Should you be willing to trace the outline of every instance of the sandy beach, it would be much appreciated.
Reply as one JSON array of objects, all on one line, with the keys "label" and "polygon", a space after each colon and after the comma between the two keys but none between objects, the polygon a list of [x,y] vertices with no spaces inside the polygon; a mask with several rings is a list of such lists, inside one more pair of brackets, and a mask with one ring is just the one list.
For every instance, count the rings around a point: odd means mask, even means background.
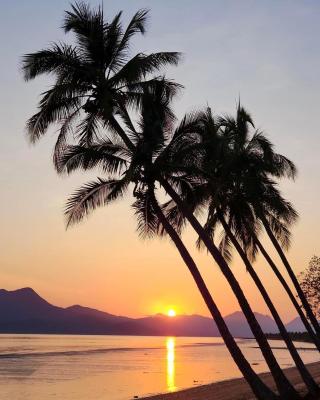
[{"label": "sandy beach", "polygon": [[[253,400],[256,398],[243,378],[239,378],[206,385],[203,385],[184,390],[179,391],[172,393],[163,394],[149,397],[144,399],[153,400],[207,400],[211,399],[218,400]],[[305,387],[297,370],[293,367],[284,370],[290,380],[301,393],[305,393]],[[308,368],[314,377],[316,381],[320,383],[320,362],[308,364]],[[264,382],[266,382],[270,387],[275,388],[273,380],[270,373],[262,373],[260,375]]]}]

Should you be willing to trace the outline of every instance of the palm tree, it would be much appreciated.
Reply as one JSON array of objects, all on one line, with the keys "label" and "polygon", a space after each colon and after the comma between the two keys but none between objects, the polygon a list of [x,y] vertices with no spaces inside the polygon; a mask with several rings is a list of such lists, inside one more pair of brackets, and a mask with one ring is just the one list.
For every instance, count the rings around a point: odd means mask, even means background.
[{"label": "palm tree", "polygon": [[[121,178],[104,180],[100,178],[81,187],[68,201],[66,211],[69,225],[80,221],[93,210],[98,207],[119,199],[128,188],[130,183],[134,183],[133,195],[137,200],[132,204],[138,219],[138,230],[142,236],[152,236],[156,234],[168,234],[175,245],[189,270],[209,310],[230,353],[237,365],[258,399],[276,399],[277,397],[260,379],[253,370],[241,351],[226,325],[220,312],[207,288],[195,263],[179,235],[168,221],[157,201],[154,192],[155,188],[154,184],[153,165],[162,161],[164,143],[168,141],[166,137],[172,130],[172,122],[173,116],[165,98],[159,90],[157,93],[146,93],[142,99],[142,115],[139,125],[143,132],[134,131],[134,151],[121,144],[114,143],[109,139],[103,141],[93,142],[89,146],[79,145],[66,147],[58,159],[58,169],[61,173],[66,172],[70,173],[76,170],[81,169],[85,171],[99,166],[105,172],[120,175]],[[189,132],[196,124],[195,120],[185,118],[174,134]],[[154,101],[157,96],[159,101]]]},{"label": "palm tree", "polygon": [[[209,214],[205,226],[206,231],[213,237],[219,222],[225,231],[220,247],[226,258],[230,259],[231,253],[229,247],[230,241],[236,249],[245,265],[248,272],[259,290],[273,317],[295,363],[310,392],[314,394],[318,392],[317,385],[305,366],[290,337],[269,295],[251,263],[247,254],[247,250],[255,250],[255,246],[250,246],[252,227],[256,226],[254,213],[247,201],[245,189],[249,184],[252,188],[253,180],[249,173],[251,169],[256,173],[257,169],[261,169],[264,162],[264,156],[266,144],[266,138],[260,133],[256,132],[251,139],[247,141],[246,146],[241,148],[241,153],[237,145],[235,146],[229,135],[222,131],[219,122],[215,121],[210,109],[204,113],[203,122],[204,127],[201,132],[203,149],[199,157],[203,156],[202,169],[205,173],[206,181],[201,189],[202,193],[200,204],[202,206],[204,194],[207,198]],[[269,158],[272,150],[268,148]],[[243,249],[241,242],[247,244]],[[265,148],[260,147],[262,142]]]},{"label": "palm tree", "polygon": [[[101,125],[120,137],[127,148],[133,150],[134,128],[128,114],[128,107],[139,107],[144,90],[157,90],[160,80],[165,86],[166,95],[170,97],[176,92],[178,85],[169,81],[158,79],[145,80],[147,75],[168,64],[178,64],[179,53],[158,53],[149,55],[139,54],[127,62],[129,40],[135,32],[144,32],[145,11],[138,12],[126,30],[122,32],[119,13],[109,24],[104,22],[103,11],[92,11],[82,3],[72,7],[72,11],[66,13],[64,25],[66,32],[73,31],[76,35],[77,46],[55,44],[51,48],[24,56],[23,67],[26,79],[32,79],[43,73],[52,73],[57,78],[53,87],[43,95],[39,105],[39,112],[28,121],[28,129],[31,140],[35,141],[47,131],[48,126],[57,122],[61,124],[55,150],[55,162],[58,169],[58,161],[68,139],[68,134],[76,132],[76,137],[79,143],[87,147],[92,143],[98,132]],[[154,175],[152,179],[157,180],[174,201],[203,241],[214,259],[217,262],[235,294],[273,374],[280,393],[285,396],[297,397],[296,393],[279,366],[247,300],[241,288],[228,265],[188,206],[182,200],[174,186],[177,180],[163,163],[158,163],[163,169],[158,177],[153,169]],[[111,190],[112,196],[123,191],[130,181],[130,175],[135,172],[129,167],[129,175],[125,175],[120,181],[111,181],[94,182],[86,188],[88,194],[94,192],[101,184],[105,191]],[[120,116],[127,128],[127,135],[115,117]],[[138,154],[144,158],[145,149]]]},{"label": "palm tree", "polygon": [[[33,53],[27,54],[23,57],[22,68],[25,80],[31,80],[43,74],[54,75],[55,81],[51,88],[41,95],[38,112],[31,117],[27,124],[28,135],[31,141],[35,142],[45,133],[51,124],[60,124],[59,135],[56,143],[55,156],[58,157],[68,139],[68,135],[75,132],[77,140],[80,144],[89,144],[98,134],[99,127],[105,127],[122,137],[123,141],[128,141],[116,118],[120,116],[130,129],[131,122],[127,115],[127,107],[138,107],[143,89],[147,86],[151,86],[157,83],[158,78],[148,79],[149,75],[157,72],[167,65],[177,65],[180,58],[180,53],[174,52],[162,52],[149,54],[139,53],[130,59],[130,43],[134,35],[139,33],[144,34],[148,10],[140,9],[133,17],[125,29],[121,21],[121,11],[109,22],[105,21],[103,12],[100,7],[94,10],[84,3],[76,3],[71,6],[71,11],[66,11],[63,26],[65,32],[72,32],[75,37],[75,44],[55,43],[48,48]],[[182,86],[166,80],[167,90],[174,92]]]},{"label": "palm tree", "polygon": [[[284,252],[282,248],[288,249],[290,245],[290,232],[289,227],[297,218],[297,214],[291,204],[282,197],[276,188],[274,182],[267,181],[265,177],[265,183],[262,188],[258,189],[256,184],[254,191],[251,187],[251,204],[253,205],[256,216],[261,222],[285,266],[290,277],[298,294],[309,319],[318,336],[317,343],[319,349],[319,341],[320,327],[301,288],[295,275],[285,256]],[[249,137],[249,126],[253,124],[251,117],[239,104],[236,118],[228,117],[223,119],[222,123],[225,127],[228,135],[233,137],[234,143],[234,147],[240,153],[244,154],[247,149],[254,152],[255,143],[252,147]],[[265,164],[269,173],[278,178],[284,177],[294,178],[296,174],[296,169],[293,163],[285,157],[274,152],[271,144],[261,132],[257,132],[255,141],[260,145],[264,152]],[[293,302],[307,330],[311,335],[311,337],[315,337],[307,321],[296,301]],[[291,299],[294,297],[287,284],[280,278],[281,282]],[[274,263],[270,262],[270,256],[267,261],[278,277],[279,270],[276,271]],[[258,169],[251,169],[252,172],[265,172]],[[254,243],[258,244],[256,237]],[[258,247],[262,249],[261,242]]]}]

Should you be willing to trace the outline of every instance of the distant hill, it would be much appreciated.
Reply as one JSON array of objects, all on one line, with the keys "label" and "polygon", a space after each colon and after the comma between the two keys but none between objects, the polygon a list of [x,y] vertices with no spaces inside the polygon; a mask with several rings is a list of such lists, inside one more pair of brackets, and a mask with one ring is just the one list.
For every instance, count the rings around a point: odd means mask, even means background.
[{"label": "distant hill", "polygon": [[[197,315],[182,315],[171,318],[161,314],[137,319],[113,315],[108,313],[78,305],[65,308],[54,306],[42,298],[31,288],[24,288],[13,291],[0,290],[0,333],[48,333],[71,334],[96,334],[119,335],[154,335],[177,336],[220,336],[213,319]],[[237,337],[252,337],[251,331],[242,312],[238,311],[226,316],[225,320],[233,335]],[[270,316],[254,313],[265,332],[274,333],[278,332],[276,325]]]},{"label": "distant hill", "polygon": [[297,317],[287,324],[287,327],[288,331],[293,332],[305,332],[306,330],[304,326],[300,317]]}]

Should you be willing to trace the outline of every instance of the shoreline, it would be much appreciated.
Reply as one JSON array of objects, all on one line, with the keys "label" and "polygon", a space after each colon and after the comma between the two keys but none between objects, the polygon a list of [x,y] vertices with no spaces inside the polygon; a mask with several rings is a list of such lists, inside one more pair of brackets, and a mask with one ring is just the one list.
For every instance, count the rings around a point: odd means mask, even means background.
[{"label": "shoreline", "polygon": [[[210,399],[221,400],[254,400],[255,398],[249,386],[243,378],[236,378],[234,379],[226,380],[203,385],[196,386],[170,393],[159,394],[145,397],[138,398],[142,400],[206,400]],[[284,369],[285,373],[297,390],[303,394],[306,394],[306,388],[295,366]],[[320,383],[320,362],[307,364],[307,368],[313,376],[317,383]],[[271,388],[275,390],[275,385],[270,372],[265,372],[258,375]]]}]

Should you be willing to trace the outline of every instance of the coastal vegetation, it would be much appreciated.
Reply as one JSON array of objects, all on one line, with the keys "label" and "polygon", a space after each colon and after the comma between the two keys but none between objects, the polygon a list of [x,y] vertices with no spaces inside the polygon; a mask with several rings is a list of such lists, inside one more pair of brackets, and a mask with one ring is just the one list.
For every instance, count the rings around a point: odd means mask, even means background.
[{"label": "coastal vegetation", "polygon": [[[288,333],[292,341],[299,342],[313,343],[313,340],[308,333],[309,332],[290,332]],[[266,335],[268,339],[277,340],[283,340],[281,335],[276,333],[267,333]]]},{"label": "coastal vegetation", "polygon": [[319,319],[320,313],[320,257],[313,256],[310,261],[307,268],[298,276],[298,280],[300,281],[300,285],[310,305],[315,316]]},{"label": "coastal vegetation", "polygon": [[[43,74],[50,74],[54,80],[52,87],[41,95],[38,111],[26,122],[30,141],[34,143],[44,135],[52,125],[58,126],[53,161],[58,174],[69,174],[79,170],[86,171],[98,169],[103,176],[83,185],[71,195],[66,206],[67,226],[74,225],[95,209],[121,199],[128,191],[133,198],[132,208],[137,220],[137,229],[141,237],[170,236],[192,276],[209,310],[232,357],[258,399],[298,399],[300,396],[279,365],[243,290],[230,267],[232,248],[236,249],[274,318],[310,395],[318,395],[319,388],[301,359],[277,311],[276,306],[261,282],[253,264],[258,252],[262,253],[294,303],[313,341],[320,351],[320,328],[315,316],[285,254],[290,244],[290,228],[297,219],[297,213],[291,203],[284,198],[277,187],[281,178],[294,179],[297,167],[288,158],[276,152],[273,145],[262,131],[257,130],[250,114],[239,102],[234,116],[214,115],[209,107],[187,114],[178,122],[171,103],[182,89],[181,85],[160,74],[167,66],[177,66],[181,57],[179,52],[138,53],[131,56],[130,44],[135,34],[144,34],[148,10],[139,10],[125,28],[121,20],[121,11],[111,21],[107,20],[101,8],[93,9],[83,3],[77,3],[66,12],[63,27],[65,33],[73,33],[75,44],[55,43],[48,48],[23,56],[23,73],[26,80],[34,79]],[[188,223],[199,236],[197,246],[206,249],[232,289],[245,316],[275,381],[278,393],[270,389],[259,377],[246,359],[229,330],[194,260],[182,240],[181,232]],[[302,304],[301,308],[287,282],[263,246],[259,238],[265,232],[279,255]],[[222,227],[224,234],[219,244],[215,244],[216,231]],[[197,217],[205,213],[207,217],[203,225]]]}]

